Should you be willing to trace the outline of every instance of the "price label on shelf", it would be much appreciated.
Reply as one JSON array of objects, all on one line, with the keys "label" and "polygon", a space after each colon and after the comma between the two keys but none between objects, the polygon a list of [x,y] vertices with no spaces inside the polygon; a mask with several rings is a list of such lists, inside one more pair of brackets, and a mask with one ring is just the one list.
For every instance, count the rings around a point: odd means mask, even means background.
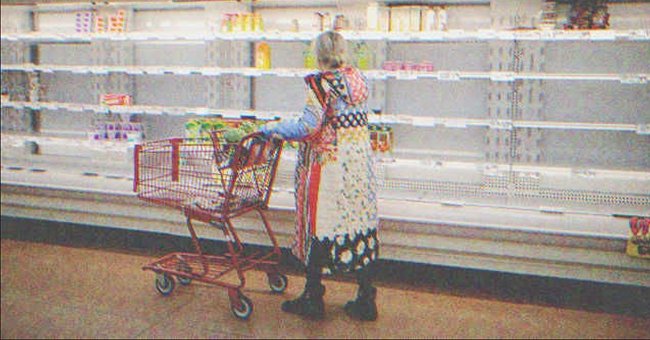
[{"label": "price label on shelf", "polygon": [[83,67],[72,67],[68,70],[72,73],[75,74],[81,74],[90,73],[91,70],[89,68]]},{"label": "price label on shelf", "polygon": [[510,130],[514,127],[512,121],[506,120],[491,120],[488,125],[490,129],[505,130]]},{"label": "price label on shelf", "polygon": [[646,84],[648,81],[648,76],[645,74],[625,74],[620,76],[620,82],[623,84]]},{"label": "price label on shelf", "polygon": [[443,123],[445,127],[450,128],[467,128],[467,121],[463,119],[452,119],[448,120],[444,120]]},{"label": "price label on shelf", "polygon": [[397,71],[399,72],[395,72],[395,78],[399,80],[413,80],[418,78],[418,74],[416,72],[404,71]]},{"label": "price label on shelf", "polygon": [[540,40],[554,40],[555,38],[555,31],[551,30],[543,30],[539,31],[539,36]]},{"label": "price label on shelf", "polygon": [[438,79],[444,81],[459,81],[460,79],[460,72],[456,71],[439,71],[438,74]]},{"label": "price label on shelf", "polygon": [[411,117],[411,124],[414,126],[430,127],[434,127],[436,124],[435,118],[429,117]]},{"label": "price label on shelf", "polygon": [[181,68],[183,67],[174,69],[174,73],[178,75],[189,75],[195,72],[195,70],[190,68]]},{"label": "price label on shelf", "polygon": [[42,103],[41,105],[41,109],[46,110],[50,110],[54,111],[59,109],[61,107],[57,104],[53,103]]},{"label": "price label on shelf", "polygon": [[640,135],[650,135],[650,124],[639,124],[638,126],[637,124],[636,130],[635,132]]},{"label": "price label on shelf", "polygon": [[616,35],[615,32],[607,30],[604,30],[600,31],[593,31],[589,32],[591,40],[598,41],[612,41],[616,39]]},{"label": "price label on shelf", "polygon": [[631,40],[648,40],[650,37],[650,31],[646,30],[629,30],[625,35],[625,37]]},{"label": "price label on shelf", "polygon": [[497,37],[496,31],[494,30],[478,30],[477,35],[478,38],[484,40],[488,40],[493,39]]},{"label": "price label on shelf", "polygon": [[515,74],[512,72],[492,72],[490,75],[490,80],[494,81],[495,82],[511,82],[515,80]]}]

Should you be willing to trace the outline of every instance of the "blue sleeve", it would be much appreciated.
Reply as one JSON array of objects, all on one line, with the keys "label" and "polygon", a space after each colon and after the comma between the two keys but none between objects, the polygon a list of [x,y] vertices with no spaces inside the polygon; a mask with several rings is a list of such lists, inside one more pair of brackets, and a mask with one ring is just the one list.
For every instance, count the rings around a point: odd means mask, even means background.
[{"label": "blue sleeve", "polygon": [[277,123],[270,123],[261,127],[260,131],[267,137],[274,135],[281,137],[284,139],[293,140],[304,138],[313,132],[319,126],[321,117],[319,110],[315,106],[308,105],[304,108],[302,117],[295,119],[284,120]]}]

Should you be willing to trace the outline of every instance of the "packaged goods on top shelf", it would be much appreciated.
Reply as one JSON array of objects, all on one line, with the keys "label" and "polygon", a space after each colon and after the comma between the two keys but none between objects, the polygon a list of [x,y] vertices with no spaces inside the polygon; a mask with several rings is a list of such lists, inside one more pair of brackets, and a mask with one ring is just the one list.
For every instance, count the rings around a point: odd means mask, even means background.
[{"label": "packaged goods on top shelf", "polygon": [[82,12],[77,12],[76,14],[75,29],[77,33],[88,33],[92,32],[94,19],[94,13],[90,11],[86,11]]},{"label": "packaged goods on top shelf", "polygon": [[221,32],[260,32],[264,31],[264,25],[262,17],[259,13],[226,13],[222,15],[221,24]]},{"label": "packaged goods on top shelf", "polygon": [[556,25],[557,20],[556,5],[556,1],[545,1],[542,5],[542,9],[539,27],[541,29],[554,29]]},{"label": "packaged goods on top shelf", "polygon": [[609,15],[606,1],[600,0],[576,0],[572,4],[567,23],[564,28],[567,29],[605,29],[609,28]]},{"label": "packaged goods on top shelf", "polygon": [[408,32],[429,31],[446,31],[448,19],[446,6],[394,6],[388,7],[374,3],[368,5],[367,14],[367,29],[371,31]]},{"label": "packaged goods on top shelf", "polygon": [[95,24],[94,31],[97,33],[104,33],[108,32],[113,33],[122,33],[126,31],[126,12],[123,10],[118,10],[116,14],[107,16],[102,16],[95,13],[94,20]]}]

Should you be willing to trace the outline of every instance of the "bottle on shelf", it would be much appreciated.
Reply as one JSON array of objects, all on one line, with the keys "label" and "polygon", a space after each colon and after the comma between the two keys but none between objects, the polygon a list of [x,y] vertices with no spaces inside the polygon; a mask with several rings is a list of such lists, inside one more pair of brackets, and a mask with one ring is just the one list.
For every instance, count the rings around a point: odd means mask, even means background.
[{"label": "bottle on shelf", "polygon": [[375,31],[379,30],[379,6],[377,2],[373,2],[368,5],[367,9],[366,24],[366,29],[369,31]]},{"label": "bottle on shelf", "polygon": [[262,14],[257,13],[253,14],[253,31],[260,32],[264,31],[264,23],[261,15]]},{"label": "bottle on shelf", "polygon": [[431,7],[427,7],[423,12],[423,17],[422,30],[425,31],[433,31],[437,30],[437,14],[435,9]]},{"label": "bottle on shelf", "polygon": [[371,59],[372,57],[370,49],[366,43],[362,41],[362,42],[358,43],[356,49],[356,63],[358,68],[362,70],[367,70],[371,68]]},{"label": "bottle on shelf", "polygon": [[437,12],[437,18],[438,30],[445,31],[447,30],[447,25],[448,17],[447,13],[446,6],[440,6]]},{"label": "bottle on shelf", "polygon": [[303,52],[304,63],[304,67],[308,69],[313,69],[317,68],[317,64],[316,57],[311,46],[311,44],[307,43],[305,48]]},{"label": "bottle on shelf", "polygon": [[260,42],[257,47],[255,54],[255,67],[259,69],[271,69],[271,50],[269,45],[265,42]]}]

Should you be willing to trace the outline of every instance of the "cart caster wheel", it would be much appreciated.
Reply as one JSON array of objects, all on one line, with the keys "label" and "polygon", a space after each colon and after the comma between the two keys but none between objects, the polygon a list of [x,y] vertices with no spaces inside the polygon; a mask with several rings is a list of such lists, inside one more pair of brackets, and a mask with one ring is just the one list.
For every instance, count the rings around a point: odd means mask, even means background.
[{"label": "cart caster wheel", "polygon": [[247,320],[253,312],[253,304],[251,300],[242,294],[238,293],[239,306],[231,300],[231,310],[234,316],[242,320]]},{"label": "cart caster wheel", "polygon": [[164,296],[168,296],[174,290],[175,286],[175,282],[173,278],[165,273],[157,273],[155,280],[155,288],[160,294]]},{"label": "cart caster wheel", "polygon": [[275,293],[283,293],[286,289],[288,285],[288,280],[286,276],[282,274],[276,274],[268,273],[267,276],[268,276],[268,280],[269,286],[272,292]]},{"label": "cart caster wheel", "polygon": [[[186,262],[182,261],[177,264],[177,270],[183,272],[190,274],[192,273],[192,270],[190,266]],[[180,276],[176,276],[176,278],[181,285],[185,286],[189,285],[192,281],[192,279],[190,278]]]}]

